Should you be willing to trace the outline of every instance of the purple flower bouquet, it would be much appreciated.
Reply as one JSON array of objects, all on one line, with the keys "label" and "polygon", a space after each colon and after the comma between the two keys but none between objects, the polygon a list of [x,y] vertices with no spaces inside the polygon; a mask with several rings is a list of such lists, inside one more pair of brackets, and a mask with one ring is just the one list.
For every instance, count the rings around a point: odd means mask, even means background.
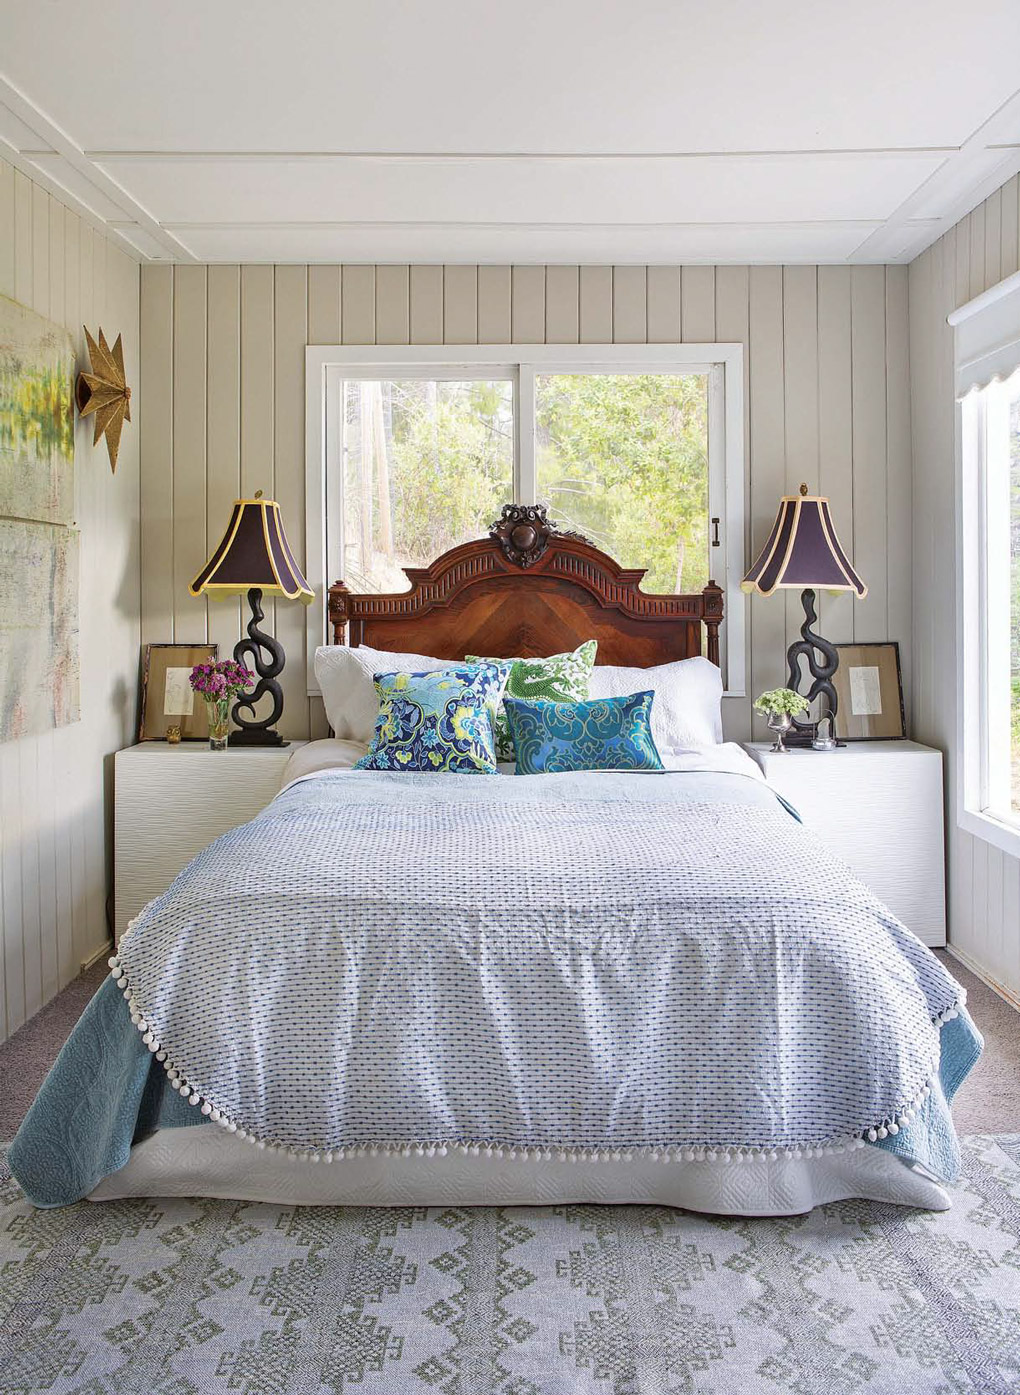
[{"label": "purple flower bouquet", "polygon": [[214,750],[226,750],[229,724],[229,708],[231,700],[254,685],[254,675],[243,665],[230,658],[216,662],[196,665],[191,671],[190,682],[193,691],[204,699],[206,705],[210,735],[210,748]]}]

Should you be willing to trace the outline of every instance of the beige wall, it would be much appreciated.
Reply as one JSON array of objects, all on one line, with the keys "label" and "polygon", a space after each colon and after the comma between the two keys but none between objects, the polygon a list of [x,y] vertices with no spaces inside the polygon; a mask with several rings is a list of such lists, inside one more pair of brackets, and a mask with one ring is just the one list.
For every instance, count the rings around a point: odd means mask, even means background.
[{"label": "beige wall", "polygon": [[[0,745],[0,1039],[14,1030],[78,972],[81,961],[103,946],[108,936],[105,905],[110,884],[107,833],[111,814],[108,755],[132,739],[137,687],[139,624],[138,498],[139,416],[137,397],[134,423],[125,427],[116,477],[111,474],[104,443],[93,451],[91,422],[77,426],[75,462],[75,521],[81,532],[80,567],[81,721],[41,735]],[[86,362],[81,324],[123,334],[129,383],[138,384],[138,264],[22,174],[0,159],[0,291],[63,325],[73,334],[80,362]]]},{"label": "beige wall", "polygon": [[[234,494],[260,488],[280,499],[292,544],[304,556],[304,344],[742,341],[747,348],[748,554],[764,540],[781,493],[804,480],[832,496],[838,527],[871,591],[865,602],[822,598],[823,631],[836,640],[896,638],[902,644],[906,682],[910,684],[911,498],[906,267],[618,267],[145,265],[141,277],[142,390],[145,409],[141,471],[143,640],[215,640],[228,651],[239,634],[237,604],[195,602],[186,590],[224,526]],[[784,681],[784,649],[799,627],[797,598],[776,596],[750,603],[748,694]],[[280,604],[269,618],[287,649],[285,732],[292,737],[324,733],[320,704],[305,699],[304,616],[295,605]],[[749,703],[727,703],[727,731],[736,738],[749,735]]]},{"label": "beige wall", "polygon": [[954,949],[1020,1000],[1020,861],[956,827],[956,693],[958,653],[956,612],[953,334],[945,320],[950,311],[1017,270],[1020,247],[1018,228],[1018,180],[1015,176],[915,260],[909,268],[915,512],[913,522],[914,588],[914,726],[919,737],[947,752],[947,841],[949,854],[950,938]]}]

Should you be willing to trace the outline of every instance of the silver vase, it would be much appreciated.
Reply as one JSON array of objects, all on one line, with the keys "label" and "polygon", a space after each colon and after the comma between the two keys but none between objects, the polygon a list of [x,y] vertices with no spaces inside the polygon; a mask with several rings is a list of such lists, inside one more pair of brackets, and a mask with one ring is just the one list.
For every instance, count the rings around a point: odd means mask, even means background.
[{"label": "silver vase", "polygon": [[774,733],[775,739],[771,748],[772,752],[784,753],[788,750],[784,743],[784,738],[794,725],[790,713],[771,713],[767,719],[767,726]]}]

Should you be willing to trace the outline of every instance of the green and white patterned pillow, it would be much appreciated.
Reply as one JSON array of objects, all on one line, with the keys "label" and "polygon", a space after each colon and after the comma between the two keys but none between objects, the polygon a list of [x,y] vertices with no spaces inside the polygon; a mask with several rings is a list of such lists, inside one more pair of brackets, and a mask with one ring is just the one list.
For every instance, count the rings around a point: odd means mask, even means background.
[{"label": "green and white patterned pillow", "polygon": [[[530,700],[544,700],[560,702],[576,702],[588,698],[589,682],[597,651],[597,641],[589,640],[573,651],[542,658],[515,658],[503,660],[467,655],[464,661],[475,664],[511,663],[513,667],[503,695]],[[515,761],[515,751],[504,707],[501,701],[495,721],[497,755],[500,761]]]}]

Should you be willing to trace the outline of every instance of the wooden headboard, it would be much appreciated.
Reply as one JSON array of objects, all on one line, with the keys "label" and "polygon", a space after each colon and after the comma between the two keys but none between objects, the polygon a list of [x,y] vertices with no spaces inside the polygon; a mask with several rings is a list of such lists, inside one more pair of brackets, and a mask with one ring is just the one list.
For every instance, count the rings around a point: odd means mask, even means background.
[{"label": "wooden headboard", "polygon": [[599,662],[642,667],[703,654],[719,664],[719,627],[723,614],[723,592],[712,580],[700,594],[655,596],[639,590],[644,569],[625,569],[578,534],[556,531],[542,506],[506,505],[488,536],[451,549],[426,568],[406,569],[411,589],[399,594],[352,594],[340,580],[328,589],[328,613],[334,641],[460,660],[466,654],[537,657],[570,650],[589,638],[597,639]]}]

